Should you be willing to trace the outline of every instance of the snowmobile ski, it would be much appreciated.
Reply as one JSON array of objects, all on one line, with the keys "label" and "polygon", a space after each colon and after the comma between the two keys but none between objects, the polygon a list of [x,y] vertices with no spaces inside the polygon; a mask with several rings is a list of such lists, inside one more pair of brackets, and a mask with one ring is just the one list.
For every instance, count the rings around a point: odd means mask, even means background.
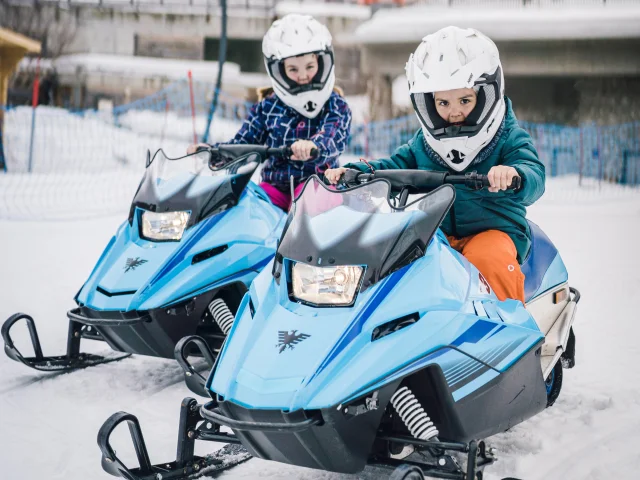
[{"label": "snowmobile ski", "polygon": [[[163,464],[151,465],[141,429],[137,417],[125,412],[117,412],[107,419],[98,433],[98,444],[102,453],[102,467],[108,473],[131,480],[172,480],[214,475],[249,460],[252,456],[239,442],[236,436],[219,431],[219,426],[203,420],[200,411],[200,406],[195,399],[187,397],[182,401],[178,436],[176,461]],[[111,433],[123,422],[127,422],[140,468],[129,468],[118,458],[109,441]],[[222,449],[204,457],[194,455],[195,440],[202,440],[227,443]]]},{"label": "snowmobile ski", "polygon": [[[67,354],[60,356],[44,356],[42,350],[35,324],[31,316],[21,313],[16,313],[6,320],[1,329],[5,352],[8,357],[38,371],[62,373],[121,360],[130,356],[130,353],[110,352],[104,356],[80,352],[80,341],[84,339],[103,341],[103,339],[98,331],[90,326],[84,325],[70,319],[67,341]],[[34,357],[25,357],[16,347],[10,335],[11,328],[20,320],[24,320],[27,324],[34,352]]]}]

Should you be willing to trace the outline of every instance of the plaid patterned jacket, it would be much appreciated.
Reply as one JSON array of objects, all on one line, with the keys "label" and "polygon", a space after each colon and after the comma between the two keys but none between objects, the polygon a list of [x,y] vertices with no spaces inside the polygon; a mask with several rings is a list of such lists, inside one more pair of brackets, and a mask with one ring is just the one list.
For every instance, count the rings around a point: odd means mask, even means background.
[{"label": "plaid patterned jacket", "polygon": [[292,145],[297,140],[312,140],[319,148],[319,155],[316,159],[303,162],[271,157],[265,162],[261,173],[263,182],[271,184],[284,191],[289,191],[289,179],[292,175],[296,186],[314,174],[322,174],[327,168],[337,168],[339,155],[345,150],[350,133],[351,111],[346,101],[334,91],[317,117],[310,119],[303,116],[280,100],[274,93],[254,105],[236,136],[225,144],[265,144],[273,148]]}]

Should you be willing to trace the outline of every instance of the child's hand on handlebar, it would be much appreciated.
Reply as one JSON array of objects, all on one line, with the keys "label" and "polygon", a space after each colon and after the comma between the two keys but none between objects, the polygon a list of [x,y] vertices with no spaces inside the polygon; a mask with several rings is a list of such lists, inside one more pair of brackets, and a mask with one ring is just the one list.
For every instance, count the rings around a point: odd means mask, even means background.
[{"label": "child's hand on handlebar", "polygon": [[507,166],[494,166],[489,170],[487,177],[491,185],[487,190],[494,193],[503,190],[507,190],[512,183],[514,177],[520,177],[517,171],[515,168]]},{"label": "child's hand on handlebar", "polygon": [[311,141],[307,140],[299,140],[291,145],[291,147],[293,154],[290,159],[297,161],[306,161],[312,159],[312,148],[317,150],[317,146]]},{"label": "child's hand on handlebar", "polygon": [[203,143],[197,143],[199,144],[194,144],[190,145],[187,149],[187,154],[191,154],[195,153],[198,148],[201,147],[209,148],[211,146],[210,145]]},{"label": "child's hand on handlebar", "polygon": [[340,168],[330,169],[326,170],[324,174],[325,179],[331,184],[337,184],[342,175],[349,169],[342,167],[338,167]]}]

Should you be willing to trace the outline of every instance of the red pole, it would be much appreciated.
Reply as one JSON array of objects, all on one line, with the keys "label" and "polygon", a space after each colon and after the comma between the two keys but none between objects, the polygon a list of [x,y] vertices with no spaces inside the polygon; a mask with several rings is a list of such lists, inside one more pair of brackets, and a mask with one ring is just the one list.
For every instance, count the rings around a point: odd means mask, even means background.
[{"label": "red pole", "polygon": [[190,97],[192,117],[193,129],[193,143],[196,144],[198,143],[197,138],[196,130],[195,107],[193,87],[192,74],[191,70],[188,71],[188,76],[190,92]]},{"label": "red pole", "polygon": [[33,108],[37,107],[39,99],[39,86],[40,64],[40,57],[38,57],[37,62],[36,73],[35,80],[33,85],[32,100],[32,106]]}]

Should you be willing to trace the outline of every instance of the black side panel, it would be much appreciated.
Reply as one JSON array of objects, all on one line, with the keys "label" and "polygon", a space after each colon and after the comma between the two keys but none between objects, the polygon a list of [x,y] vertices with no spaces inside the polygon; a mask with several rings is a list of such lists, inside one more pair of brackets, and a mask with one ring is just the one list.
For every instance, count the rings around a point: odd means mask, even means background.
[{"label": "black side panel", "polygon": [[[324,423],[297,433],[288,433],[257,431],[234,431],[243,444],[253,455],[261,458],[299,466],[343,473],[359,473],[366,465],[380,423],[387,404],[397,385],[395,382],[379,391],[379,408],[357,415],[345,414],[343,409],[339,410],[335,407],[321,410]],[[218,406],[224,414],[234,419],[246,421],[269,422],[286,422],[301,421],[312,415],[310,411],[308,416],[302,411],[287,413],[276,410],[263,410],[247,409],[230,402],[221,401]]]},{"label": "black side panel", "polygon": [[540,360],[540,347],[536,346],[526,354],[506,372],[500,375],[485,387],[457,402],[457,407],[462,424],[469,435],[464,441],[474,438],[484,438],[494,434],[502,432],[533,416],[546,408],[547,398]]},{"label": "black side panel", "polygon": [[[224,299],[232,312],[236,311],[242,297],[247,289],[240,281],[229,285],[225,285],[222,292],[218,289],[206,292],[186,302],[145,312],[121,312],[93,310],[87,307],[81,307],[81,311],[84,316],[96,321],[90,324],[97,329],[112,349],[118,351],[173,359],[175,345],[183,337],[196,334],[203,337],[212,349],[218,349],[222,343],[224,336],[209,314],[207,309],[214,296],[219,295]],[[141,318],[140,322],[116,326],[110,325],[101,325],[101,319],[125,319],[135,314]]]},{"label": "black side panel", "polygon": [[173,351],[176,343],[184,336],[194,334],[199,320],[195,315],[187,316],[172,316],[165,313],[159,314],[155,311],[155,315],[149,314],[145,321],[134,325],[101,327],[99,324],[95,325],[106,341],[114,350],[137,354],[167,358],[173,358]]},{"label": "black side panel", "polygon": [[418,398],[440,432],[439,438],[446,441],[465,442],[490,436],[502,432],[542,411],[546,406],[547,398],[540,363],[539,346],[535,346],[506,372],[501,374],[481,388],[458,401],[454,401],[441,369],[438,365],[431,365],[404,380]]}]

